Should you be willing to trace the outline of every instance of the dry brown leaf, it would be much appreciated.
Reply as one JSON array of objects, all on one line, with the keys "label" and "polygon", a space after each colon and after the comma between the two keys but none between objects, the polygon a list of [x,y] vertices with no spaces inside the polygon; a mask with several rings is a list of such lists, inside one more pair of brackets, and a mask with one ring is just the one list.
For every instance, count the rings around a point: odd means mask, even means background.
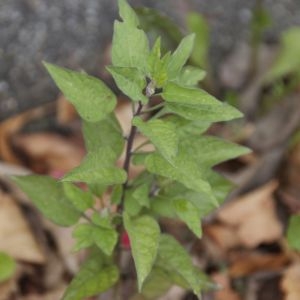
[{"label": "dry brown leaf", "polygon": [[260,188],[228,204],[221,209],[218,214],[218,218],[226,225],[235,227],[235,233],[240,240],[242,245],[249,247],[254,247],[262,243],[272,242],[280,238],[282,235],[283,228],[276,215],[276,210],[272,194],[278,186],[277,182],[273,181]]},{"label": "dry brown leaf", "polygon": [[57,100],[57,109],[56,118],[58,123],[62,125],[67,125],[71,122],[78,118],[78,115],[74,106],[66,99],[64,95],[60,95]]},{"label": "dry brown leaf", "polygon": [[289,267],[285,272],[281,282],[281,288],[283,291],[285,295],[285,300],[299,300],[300,298],[300,263],[295,263],[295,264]]},{"label": "dry brown leaf", "polygon": [[235,234],[234,229],[234,228],[227,226],[226,226],[219,224],[213,224],[205,227],[205,235],[211,238],[221,249],[224,252],[232,248],[236,247],[240,245],[240,241],[239,237]]},{"label": "dry brown leaf", "polygon": [[66,172],[79,165],[84,155],[84,151],[66,139],[56,134],[48,133],[35,133],[33,134],[26,134],[20,135],[14,139],[14,146],[18,148],[28,159],[27,164],[29,164],[30,168],[39,173],[49,173],[52,171],[57,171]]},{"label": "dry brown leaf", "polygon": [[220,286],[220,289],[218,291],[214,292],[214,300],[241,300],[240,296],[231,288],[229,275],[226,273],[216,273],[211,276],[213,281],[219,286]]},{"label": "dry brown leaf", "polygon": [[6,194],[0,192],[0,250],[6,252],[14,258],[20,260],[32,263],[36,263],[40,264],[45,263],[46,259],[41,249],[31,233],[30,228],[28,224],[25,220],[19,208],[15,202],[13,198],[12,198]]},{"label": "dry brown leaf", "polygon": [[288,263],[289,259],[285,254],[267,254],[255,252],[251,251],[252,252],[248,252],[242,253],[241,252],[235,253],[237,255],[232,259],[233,261],[232,265],[230,266],[229,273],[231,277],[240,277],[248,275],[256,272],[263,271],[279,271]]}]

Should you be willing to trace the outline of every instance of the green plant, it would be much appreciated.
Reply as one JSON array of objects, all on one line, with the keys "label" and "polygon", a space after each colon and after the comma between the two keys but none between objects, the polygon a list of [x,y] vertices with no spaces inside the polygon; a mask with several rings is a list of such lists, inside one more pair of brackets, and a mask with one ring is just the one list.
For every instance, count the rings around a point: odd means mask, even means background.
[{"label": "green plant", "polygon": [[[137,275],[138,290],[145,299],[154,299],[174,284],[190,289],[197,295],[210,283],[194,265],[186,250],[170,235],[161,232],[158,220],[162,217],[180,218],[197,237],[201,237],[200,219],[218,206],[230,188],[226,180],[210,168],[222,161],[247,153],[248,149],[211,136],[203,135],[211,123],[239,118],[243,115],[234,108],[217,100],[203,90],[195,87],[203,70],[184,66],[193,50],[194,34],[185,37],[173,53],[168,52],[161,58],[159,37],[150,51],[147,36],[139,27],[139,22],[135,13],[125,0],[119,0],[120,15],[123,21],[115,21],[112,49],[112,65],[107,68],[121,91],[131,99],[133,110],[132,125],[128,136],[124,134],[113,112],[117,102],[115,95],[106,85],[96,78],[45,63],[47,69],[59,88],[76,108],[83,121],[83,131],[87,150],[87,154],[81,165],[69,172],[59,181],[47,176],[35,175],[14,177],[15,181],[46,217],[61,226],[75,226],[73,234],[76,239],[75,250],[89,248],[89,256],[63,296],[63,300],[75,300],[100,293],[114,286],[119,280],[120,257],[122,252],[121,236],[128,234]],[[95,209],[95,198],[101,198],[104,192],[111,192],[110,205],[100,210]],[[132,163],[144,166],[144,171],[131,180],[128,176]],[[126,141],[124,167],[116,167],[116,161],[123,151]],[[138,132],[146,138],[146,142],[134,148],[134,142]],[[154,145],[155,150],[146,152],[143,147],[146,143]],[[158,105],[152,106],[154,96],[160,96],[162,100]],[[82,191],[76,183],[86,183],[87,189]]]},{"label": "green plant", "polygon": [[5,281],[12,277],[15,272],[16,266],[14,259],[5,253],[4,252],[0,252],[0,284]]}]

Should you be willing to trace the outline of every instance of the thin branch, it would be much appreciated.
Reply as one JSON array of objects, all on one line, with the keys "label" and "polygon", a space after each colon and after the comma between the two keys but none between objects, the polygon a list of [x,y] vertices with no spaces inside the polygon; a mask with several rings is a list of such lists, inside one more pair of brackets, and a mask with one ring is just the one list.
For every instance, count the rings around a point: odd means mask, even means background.
[{"label": "thin branch", "polygon": [[[123,168],[127,175],[127,179],[123,184],[122,188],[121,201],[120,205],[118,207],[118,212],[122,212],[124,204],[125,194],[126,190],[128,187],[128,178],[130,166],[130,161],[132,153],[132,149],[134,141],[135,136],[137,131],[137,127],[133,125],[132,124],[130,131],[127,141],[127,144],[125,158],[123,166]],[[138,105],[136,112],[134,112],[133,117],[140,115],[140,114],[142,110],[143,106],[141,102],[139,102]]]}]

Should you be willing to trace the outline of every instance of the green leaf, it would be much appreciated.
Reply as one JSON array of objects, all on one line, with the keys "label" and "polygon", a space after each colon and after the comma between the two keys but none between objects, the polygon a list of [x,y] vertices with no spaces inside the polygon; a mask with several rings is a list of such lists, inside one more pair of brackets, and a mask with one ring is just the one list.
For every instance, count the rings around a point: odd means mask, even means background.
[{"label": "green leaf", "polygon": [[206,75],[206,72],[203,70],[199,68],[192,66],[187,66],[185,67],[184,67],[181,73],[177,79],[176,81],[180,84],[186,86],[191,86],[189,87],[197,86],[198,82],[204,79]]},{"label": "green leaf", "polygon": [[191,34],[185,37],[184,37],[175,51],[172,55],[170,61],[168,65],[168,76],[170,80],[175,79],[179,74],[182,68],[185,64],[189,57],[193,49],[194,44],[195,34]]},{"label": "green leaf", "polygon": [[199,238],[201,237],[202,233],[200,219],[200,213],[195,205],[194,205],[190,202],[184,199],[175,199],[173,202],[173,206],[177,215],[181,220],[185,222],[191,231]]},{"label": "green leaf", "polygon": [[111,198],[111,203],[113,204],[117,204],[117,205],[121,203],[122,190],[122,188],[123,190],[122,185],[115,185],[113,188]]},{"label": "green leaf", "polygon": [[85,182],[89,184],[92,183],[98,183],[105,186],[124,183],[126,180],[127,176],[126,172],[122,169],[118,168],[114,166],[115,155],[110,147],[103,147],[99,148],[97,152],[92,152],[87,155],[81,165],[77,167],[67,174],[66,174],[62,180],[64,181]]},{"label": "green leaf", "polygon": [[159,248],[158,253],[158,259],[160,264],[165,266],[171,271],[178,274],[184,278],[188,282],[189,286],[198,297],[200,293],[200,286],[197,273],[196,273],[190,257],[186,251],[173,237],[169,235],[163,234],[160,238]]},{"label": "green leaf", "polygon": [[50,177],[46,176],[36,175],[30,175],[28,176],[21,176],[13,177],[14,182],[23,190],[32,201],[37,208],[48,218],[55,223],[62,226],[70,226],[76,223],[81,216],[81,212],[77,210],[66,195],[63,188],[63,184]]},{"label": "green leaf", "polygon": [[118,67],[110,66],[106,68],[111,74],[120,90],[132,100],[135,101],[140,101],[144,104],[148,103],[148,99],[143,93],[144,88],[145,90],[146,84],[145,75],[141,71],[136,68],[128,67]]},{"label": "green leaf", "polygon": [[155,266],[145,281],[143,286],[142,293],[147,299],[154,299],[152,300],[158,299],[161,295],[165,294],[168,290],[173,284],[168,273],[164,270],[163,269]]},{"label": "green leaf", "polygon": [[82,73],[76,72],[47,63],[44,64],[56,84],[66,97],[75,107],[81,117],[87,121],[94,122],[104,119],[107,115],[113,111],[116,105],[116,98],[112,91],[100,80],[91,76]]},{"label": "green leaf", "polygon": [[209,33],[209,27],[206,21],[200,14],[196,13],[192,13],[188,14],[186,22],[187,22],[187,28],[188,28],[190,32],[194,32],[195,34],[195,41],[193,50],[191,54],[191,60],[195,65],[206,68],[207,67],[208,57],[208,53],[210,40]]},{"label": "green leaf", "polygon": [[174,125],[170,123],[166,123],[163,121],[158,119],[152,120],[146,121],[148,122],[143,122],[141,118],[136,117],[132,120],[133,125],[137,126],[141,133],[150,139],[150,140],[161,154],[164,157],[171,163],[177,154],[178,144],[178,137]]},{"label": "green leaf", "polygon": [[250,152],[250,148],[243,147],[238,145],[216,137],[210,136],[202,136],[195,138],[191,136],[186,138],[181,141],[180,146],[183,152],[184,151],[198,163],[200,167],[204,167],[209,168],[221,162],[246,154]]},{"label": "green leaf", "polygon": [[294,215],[290,217],[287,233],[287,238],[289,246],[294,249],[299,250],[300,250],[300,215]]},{"label": "green leaf", "polygon": [[282,77],[292,73],[299,73],[300,63],[299,50],[300,52],[300,27],[292,27],[282,34],[281,41],[281,49],[277,59],[272,67],[266,75],[266,81],[269,82],[282,78]]},{"label": "green leaf", "polygon": [[86,147],[89,152],[93,152],[97,151],[100,147],[110,147],[112,151],[116,154],[115,159],[119,157],[123,150],[124,146],[124,142],[123,133],[120,125],[117,119],[113,113],[104,119],[100,121],[96,122],[91,122],[83,121],[83,129],[82,127]]},{"label": "green leaf", "polygon": [[84,191],[80,188],[71,183],[65,182],[63,184],[64,193],[77,210],[81,212],[85,212],[87,209],[92,207],[94,203],[94,201],[93,197],[91,193],[87,191]]},{"label": "green leaf", "polygon": [[146,184],[142,184],[136,188],[132,194],[132,196],[136,199],[139,204],[140,205],[149,208],[150,204],[149,193],[149,186]]},{"label": "green leaf", "polygon": [[119,12],[119,13],[121,17],[124,21],[125,22],[134,27],[137,27],[139,24],[139,20],[135,12],[127,2],[126,0],[118,0]]},{"label": "green leaf", "polygon": [[144,216],[134,219],[130,219],[128,215],[124,212],[124,226],[128,233],[131,245],[132,253],[134,260],[137,272],[139,292],[141,290],[144,282],[147,277],[151,271],[157,254],[160,233],[160,229],[157,221],[149,216]]},{"label": "green leaf", "polygon": [[65,293],[62,300],[81,300],[87,297],[93,296],[103,292],[107,290],[113,286],[117,282],[119,278],[119,273],[117,267],[113,265],[105,263],[104,259],[102,254],[97,253],[88,258],[86,262],[82,266],[80,270],[70,284]]},{"label": "green leaf", "polygon": [[0,283],[7,280],[12,277],[15,272],[16,268],[16,264],[13,258],[3,252],[0,252]]},{"label": "green leaf", "polygon": [[89,224],[78,224],[73,231],[72,236],[75,238],[76,242],[73,248],[74,251],[78,251],[82,249],[87,248],[93,245],[94,244],[94,240],[92,234],[92,226]]},{"label": "green leaf", "polygon": [[111,255],[117,242],[118,236],[117,232],[113,229],[109,229],[96,226],[93,226],[92,236],[95,243],[107,256]]},{"label": "green leaf", "polygon": [[147,70],[147,61],[149,53],[149,46],[147,37],[145,33],[141,30],[131,26],[126,23],[115,21],[114,26],[114,32],[112,46],[112,62],[113,66],[120,67],[127,67],[136,68],[140,70],[146,74]]},{"label": "green leaf", "polygon": [[189,120],[199,120],[203,122],[210,122],[227,121],[238,118],[242,118],[243,114],[235,108],[225,103],[221,103],[217,105],[189,105],[174,103],[166,103],[165,108],[168,111],[179,115]]},{"label": "green leaf", "polygon": [[173,163],[171,164],[158,154],[157,153],[151,154],[146,158],[146,167],[149,172],[163,176],[182,183],[188,188],[198,192],[204,193],[210,198],[213,203],[216,203],[210,184],[207,181],[205,175],[205,170],[201,170],[197,165],[193,159],[193,158],[183,151],[179,151]]}]

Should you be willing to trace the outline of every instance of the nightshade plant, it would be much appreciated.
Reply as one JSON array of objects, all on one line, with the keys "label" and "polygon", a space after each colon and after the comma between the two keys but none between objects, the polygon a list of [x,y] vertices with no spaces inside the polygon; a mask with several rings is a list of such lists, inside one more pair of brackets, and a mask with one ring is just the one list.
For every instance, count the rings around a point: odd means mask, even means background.
[{"label": "nightshade plant", "polygon": [[[144,299],[155,299],[159,293],[175,284],[191,290],[198,296],[205,285],[204,275],[193,265],[189,255],[176,239],[160,231],[159,218],[166,217],[181,219],[197,237],[201,237],[200,219],[218,206],[228,191],[228,185],[225,179],[210,168],[216,164],[246,153],[248,149],[211,136],[203,135],[211,123],[239,118],[243,115],[233,107],[219,101],[196,86],[203,73],[201,69],[185,65],[193,49],[194,33],[185,37],[174,52],[161,55],[159,37],[150,50],[146,34],[139,28],[139,21],[134,11],[125,0],[119,0],[119,10],[122,21],[115,21],[112,48],[112,65],[107,68],[121,91],[132,100],[133,114],[130,133],[123,133],[114,112],[117,101],[113,92],[100,80],[85,74],[72,71],[45,63],[46,68],[67,99],[74,105],[82,119],[87,154],[82,163],[59,180],[47,176],[35,175],[14,177],[15,181],[44,215],[58,225],[65,226],[76,225],[73,232],[76,241],[75,250],[88,248],[89,256],[65,292],[62,300],[77,300],[103,292],[113,287],[119,281],[121,248],[120,238],[125,232],[129,235],[130,246],[136,269],[138,290]],[[107,192],[111,193],[110,206],[96,210],[94,200]],[[142,134],[155,150],[146,152],[141,144],[133,149],[136,134]],[[133,179],[127,177],[132,164],[143,165],[145,170]],[[116,162],[125,147],[125,158],[123,168],[116,167]],[[160,96],[162,101],[153,107],[153,96]],[[84,183],[89,189],[83,190],[78,187],[77,183]]]}]

